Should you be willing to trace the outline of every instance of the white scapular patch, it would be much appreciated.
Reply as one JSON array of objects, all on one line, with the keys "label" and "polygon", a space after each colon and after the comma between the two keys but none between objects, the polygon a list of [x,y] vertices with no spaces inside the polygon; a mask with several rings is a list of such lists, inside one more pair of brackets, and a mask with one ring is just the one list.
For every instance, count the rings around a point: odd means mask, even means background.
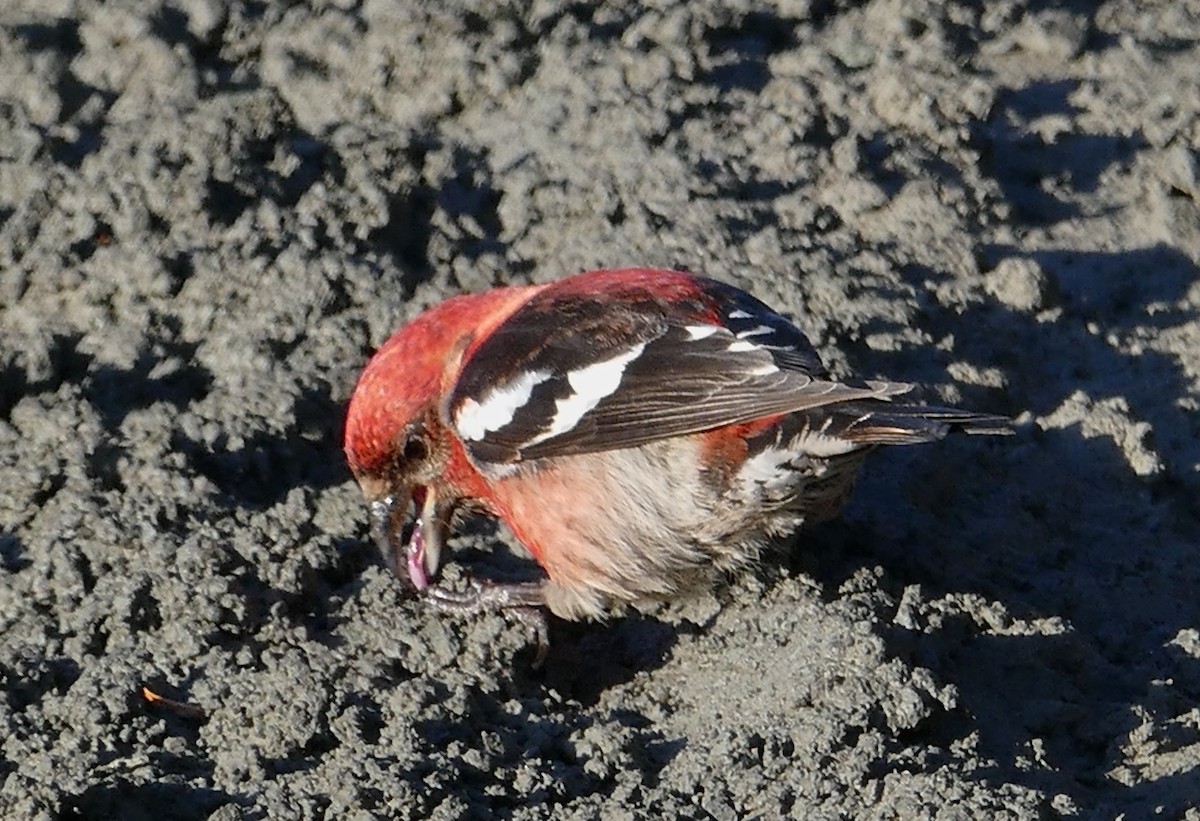
[{"label": "white scapular patch", "polygon": [[728,316],[731,319],[747,319],[752,317],[752,314],[747,312],[743,310],[738,309],[729,313]]},{"label": "white scapular patch", "polygon": [[741,332],[735,335],[740,339],[744,339],[749,337],[775,333],[775,329],[765,325],[758,325],[758,326]]},{"label": "white scapular patch", "polygon": [[698,325],[694,326],[685,326],[684,330],[688,333],[690,340],[702,340],[714,334],[719,330],[719,326],[713,325]]},{"label": "white scapular patch", "polygon": [[488,392],[480,402],[470,397],[462,403],[455,417],[458,432],[466,441],[478,441],[484,439],[488,432],[498,430],[511,422],[517,411],[528,402],[534,388],[551,377],[550,371],[525,371],[511,381]]},{"label": "white scapular patch", "polygon": [[556,414],[547,429],[526,443],[527,447],[541,442],[571,430],[582,418],[605,398],[615,392],[619,386],[627,364],[640,356],[646,346],[644,342],[623,353],[604,361],[568,372],[567,380],[572,390],[571,394],[556,401]]}]

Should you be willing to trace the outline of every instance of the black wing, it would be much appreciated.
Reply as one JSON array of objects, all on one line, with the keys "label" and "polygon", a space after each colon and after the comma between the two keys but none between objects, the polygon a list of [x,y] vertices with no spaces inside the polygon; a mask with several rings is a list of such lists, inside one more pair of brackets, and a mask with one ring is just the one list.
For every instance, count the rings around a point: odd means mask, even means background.
[{"label": "black wing", "polygon": [[830,380],[814,349],[798,328],[744,292],[719,282],[687,277],[695,292],[690,298],[661,300],[649,289],[624,295],[620,300],[602,299],[589,292],[543,291],[508,319],[469,357],[445,410],[474,460],[498,464],[635,446],[660,439],[843,401],[887,397],[906,392],[911,386],[899,383],[840,383]]}]

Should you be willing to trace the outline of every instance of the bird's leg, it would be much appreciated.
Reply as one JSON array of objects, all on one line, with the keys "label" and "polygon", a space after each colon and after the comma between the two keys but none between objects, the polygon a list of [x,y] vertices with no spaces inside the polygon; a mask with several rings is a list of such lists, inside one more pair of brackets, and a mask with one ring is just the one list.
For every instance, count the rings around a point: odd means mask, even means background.
[{"label": "bird's leg", "polygon": [[541,668],[549,649],[549,636],[543,584],[539,582],[509,583],[471,580],[469,589],[465,591],[453,591],[434,585],[425,588],[423,592],[428,602],[434,607],[445,612],[471,614],[489,610],[497,610],[516,619],[532,631],[537,645],[534,668]]}]

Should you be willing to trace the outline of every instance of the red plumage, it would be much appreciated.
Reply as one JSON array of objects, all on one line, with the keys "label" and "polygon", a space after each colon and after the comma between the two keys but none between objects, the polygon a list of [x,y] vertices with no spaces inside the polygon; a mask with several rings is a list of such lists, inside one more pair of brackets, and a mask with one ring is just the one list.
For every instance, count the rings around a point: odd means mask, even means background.
[{"label": "red plumage", "polygon": [[[898,402],[912,387],[904,383],[833,380],[800,330],[761,302],[732,286],[686,273],[648,269],[589,272],[545,285],[507,288],[451,299],[425,312],[386,342],[366,366],[347,410],[345,449],[352,470],[371,503],[374,536],[399,574],[444,607],[458,610],[500,605],[532,619],[540,604],[567,618],[602,615],[612,605],[670,596],[712,574],[753,563],[768,543],[810,519],[831,516],[843,505],[862,460],[876,445],[931,441],[955,430],[971,433],[1007,433],[1007,420],[997,416]],[[548,574],[542,585],[480,585],[468,594],[452,594],[434,584],[452,516],[465,507],[500,517]],[[415,501],[415,523],[406,521]]]}]

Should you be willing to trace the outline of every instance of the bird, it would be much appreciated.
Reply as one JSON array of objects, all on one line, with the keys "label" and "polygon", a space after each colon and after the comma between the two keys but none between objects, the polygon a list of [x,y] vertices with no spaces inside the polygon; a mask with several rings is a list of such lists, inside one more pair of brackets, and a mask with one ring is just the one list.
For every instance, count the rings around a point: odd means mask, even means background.
[{"label": "bird", "polygon": [[[391,336],[367,362],[350,397],[344,424],[344,451],[352,473],[367,500],[372,538],[397,576],[439,610],[468,613],[499,608],[529,625],[536,635],[539,665],[549,646],[546,611],[566,620],[605,618],[624,606],[671,599],[719,577],[757,564],[764,552],[807,522],[830,519],[844,507],[863,461],[880,446],[931,443],[951,433],[1006,434],[1012,426],[1005,416],[911,402],[910,382],[833,378],[805,334],[792,321],[738,287],[688,272],[648,267],[588,271],[544,284],[507,286],[451,298],[423,312]],[[532,583],[471,580],[467,590],[451,589],[438,581],[448,539],[459,515],[480,513],[501,520],[545,575]]]}]

